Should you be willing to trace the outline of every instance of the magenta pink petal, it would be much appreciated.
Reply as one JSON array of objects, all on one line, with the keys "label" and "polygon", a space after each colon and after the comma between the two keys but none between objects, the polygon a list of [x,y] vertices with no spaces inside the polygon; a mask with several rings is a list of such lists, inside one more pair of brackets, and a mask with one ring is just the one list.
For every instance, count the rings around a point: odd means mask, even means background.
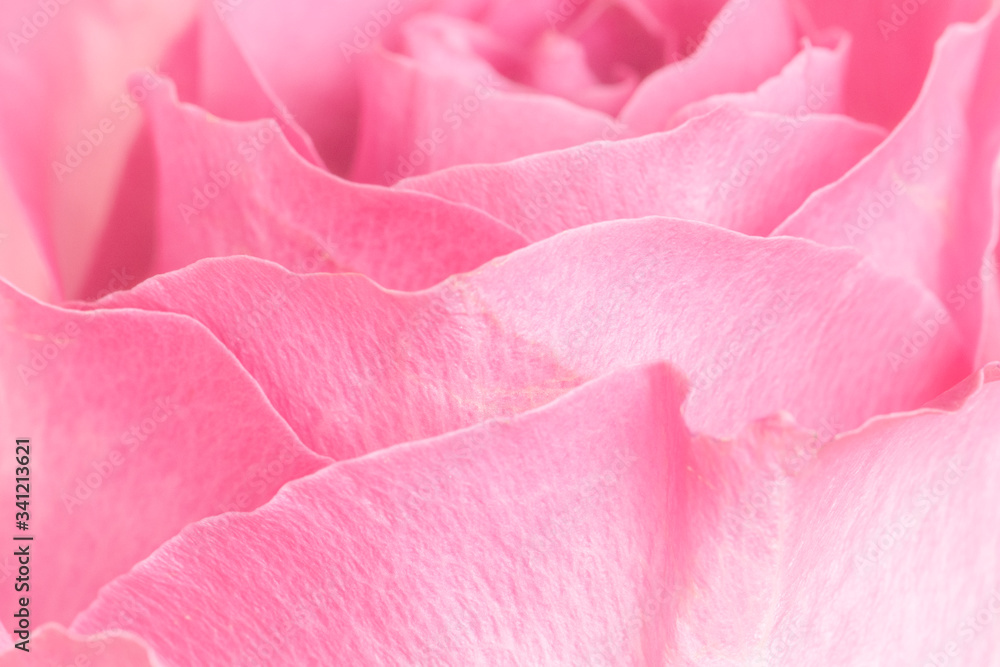
[{"label": "magenta pink petal", "polygon": [[402,181],[398,187],[425,192],[478,208],[507,223],[534,242],[568,229],[599,221],[659,215],[698,220],[752,234],[766,234],[798,207],[817,188],[836,180],[884,139],[885,132],[839,116],[787,117],[723,108],[668,132],[615,142],[593,143],[569,149],[536,155],[503,164],[462,166]]},{"label": "magenta pink petal", "polygon": [[619,654],[626,664],[654,664],[674,638],[674,592],[691,539],[678,522],[685,508],[677,504],[689,437],[678,410],[683,397],[683,383],[663,364],[617,373],[590,384],[541,410],[339,464],[288,486],[271,503],[251,514],[225,516],[196,524],[103,591],[98,601],[74,622],[75,630],[92,633],[108,626],[128,604],[139,608],[125,628],[137,633],[171,664],[210,665],[225,663],[284,665],[326,664],[489,664],[493,665],[586,664],[606,654]]},{"label": "magenta pink petal", "polygon": [[163,66],[163,72],[175,82],[183,101],[197,104],[216,116],[230,120],[246,121],[272,118],[276,120],[289,142],[304,159],[322,168],[323,164],[311,139],[296,122],[234,41],[226,25],[215,10],[206,4],[187,32],[176,41]]},{"label": "magenta pink petal", "polygon": [[589,66],[586,53],[581,43],[555,31],[551,31],[544,34],[538,41],[533,52],[530,65],[530,83],[540,91],[559,96],[579,105],[615,116],[636,89],[639,79],[635,74],[626,72],[615,81],[606,83],[599,80]]},{"label": "magenta pink petal", "polygon": [[695,388],[684,411],[693,428],[712,434],[732,434],[747,421],[785,408],[809,428],[851,429],[873,415],[917,407],[969,373],[974,341],[960,340],[953,323],[941,324],[932,338],[920,326],[944,307],[921,287],[877,273],[855,251],[828,249],[800,239],[763,239],[691,222],[653,218],[598,224],[566,232],[416,294],[387,293],[360,276],[294,276],[271,264],[245,258],[206,261],[109,297],[99,305],[180,312],[204,322],[254,376],[277,409],[312,449],[341,460],[400,442],[436,435],[497,416],[508,416],[541,405],[586,380],[627,365],[667,360],[691,377]]},{"label": "magenta pink petal", "polygon": [[708,28],[708,36],[694,53],[686,59],[668,64],[645,79],[620,114],[620,119],[635,132],[641,134],[666,129],[672,115],[688,104],[715,94],[751,91],[778,72],[795,55],[797,34],[793,19],[784,0],[730,0]]},{"label": "magenta pink petal", "polygon": [[[13,495],[15,471],[14,438],[30,437],[28,529],[24,534],[35,536],[30,566],[32,627],[51,621],[66,623],[94,597],[100,587],[125,571],[190,522],[225,511],[252,509],[271,497],[284,482],[319,469],[327,460],[306,449],[236,360],[203,326],[185,316],[129,310],[85,313],[43,305],[0,282],[0,388],[5,398],[0,404],[5,439],[11,443],[10,455],[0,463],[4,482]],[[10,629],[17,596],[11,584],[0,597],[3,625]],[[17,565],[12,549],[0,561],[5,572]]]},{"label": "magenta pink petal", "polygon": [[[0,655],[0,667],[78,667],[156,667],[160,665],[144,642],[133,635],[114,630],[101,635],[83,636],[68,631],[57,625],[49,624],[32,631],[26,653],[14,648]],[[123,618],[128,618],[127,612],[122,611]]]},{"label": "magenta pink petal", "polygon": [[398,55],[380,51],[365,59],[362,80],[362,115],[352,177],[363,182],[391,184],[403,178],[459,164],[500,162],[543,151],[559,149],[594,140],[620,138],[626,132],[608,115],[580,107],[559,98],[529,91],[517,92],[503,90],[507,85],[503,79],[487,73],[472,82],[443,68],[438,68]]},{"label": "magenta pink petal", "polygon": [[249,254],[276,261],[296,270],[361,272],[389,288],[421,290],[455,273],[471,270],[494,257],[523,246],[527,242],[520,234],[484,213],[428,195],[355,184],[315,168],[296,154],[280,132],[268,122],[236,123],[214,119],[198,108],[179,104],[165,84],[147,102],[159,154],[161,188],[155,273],[176,269],[204,257]]},{"label": "magenta pink petal", "polygon": [[847,107],[849,112],[860,119],[892,127],[907,113],[917,96],[926,75],[936,41],[948,25],[956,22],[973,21],[980,17],[991,4],[989,0],[843,0],[794,0],[793,5],[812,35],[825,28],[835,26],[848,30],[854,37],[847,87]]},{"label": "magenta pink petal", "polygon": [[949,28],[939,44],[935,59],[920,99],[890,137],[840,180],[817,191],[773,233],[809,238],[828,245],[854,245],[883,270],[922,282],[939,296],[966,336],[977,337],[981,325],[983,293],[980,272],[995,235],[990,174],[1000,151],[1000,71],[994,65],[1000,61],[1000,8],[974,26],[962,25]]}]

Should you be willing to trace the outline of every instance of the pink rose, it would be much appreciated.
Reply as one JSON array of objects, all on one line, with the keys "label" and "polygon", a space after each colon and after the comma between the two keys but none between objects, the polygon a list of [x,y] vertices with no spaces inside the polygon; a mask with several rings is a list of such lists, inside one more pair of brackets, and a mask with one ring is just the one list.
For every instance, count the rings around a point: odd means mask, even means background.
[{"label": "pink rose", "polygon": [[990,665],[1000,653],[1000,517],[995,509],[1000,427],[1000,5],[982,0],[808,0],[650,1],[368,0],[361,2],[12,0],[0,10],[7,46],[0,51],[0,337],[0,405],[9,543],[0,560],[1,665]]}]

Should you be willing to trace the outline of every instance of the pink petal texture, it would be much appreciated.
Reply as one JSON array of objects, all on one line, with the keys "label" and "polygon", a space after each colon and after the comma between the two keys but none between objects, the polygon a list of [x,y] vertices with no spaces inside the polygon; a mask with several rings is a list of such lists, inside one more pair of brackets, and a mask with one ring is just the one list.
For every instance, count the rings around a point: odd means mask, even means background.
[{"label": "pink petal texture", "polygon": [[990,0],[846,0],[835,2],[824,0],[793,0],[790,4],[800,19],[809,26],[810,35],[831,26],[847,29],[854,37],[847,89],[847,106],[850,113],[860,119],[892,127],[906,114],[919,92],[930,62],[935,42],[948,25],[955,22],[977,20],[991,4]]},{"label": "pink petal texture", "polygon": [[[689,435],[677,412],[683,391],[664,366],[643,367],[601,378],[534,412],[336,465],[293,483],[257,512],[213,518],[194,525],[103,591],[97,601],[73,622],[77,631],[100,632],[130,607],[131,629],[174,664],[214,664],[223,656],[268,660],[268,664],[328,664],[334,655],[350,664],[547,664],[819,665],[842,664],[990,664],[1000,645],[995,617],[1000,608],[996,518],[988,499],[1000,467],[994,440],[1000,426],[1000,370],[993,364],[963,384],[962,397],[950,406],[877,419],[840,437],[809,435],[779,416],[751,424],[730,442]],[[238,599],[217,595],[221,591],[247,591]],[[224,628],[210,621],[221,616],[230,620]]]},{"label": "pink petal texture", "polygon": [[818,458],[774,498],[774,509],[765,507],[765,514],[787,515],[773,561],[778,571],[771,609],[761,629],[766,637],[777,638],[779,628],[799,627],[798,640],[785,641],[787,651],[774,664],[789,665],[858,664],[909,665],[936,664],[993,665],[1000,650],[1000,629],[995,621],[1000,608],[1000,572],[997,568],[998,526],[993,496],[1000,467],[995,437],[1000,430],[1000,371],[993,365],[976,378],[982,386],[951,413],[925,409],[914,414],[881,418],[819,450]]},{"label": "pink petal texture", "polygon": [[686,105],[711,95],[754,90],[769,77],[776,75],[795,54],[797,34],[793,19],[784,0],[730,0],[708,28],[706,37],[695,52],[685,59],[667,65],[645,79],[620,114],[620,120],[634,132],[641,134],[667,129],[672,115]]},{"label": "pink petal texture", "polygon": [[502,164],[457,167],[401,181],[397,187],[425,192],[476,207],[512,226],[534,242],[565,230],[599,221],[660,215],[708,222],[750,234],[767,234],[806,200],[815,189],[836,180],[876,146],[886,135],[882,130],[842,117],[821,115],[800,117],[744,112],[726,106],[672,131],[614,142],[601,142],[533,156]]},{"label": "pink petal texture", "polygon": [[205,257],[246,253],[279,262],[294,270],[358,271],[393,289],[421,289],[525,245],[527,241],[519,233],[482,212],[428,195],[355,184],[321,171],[301,158],[270,122],[236,123],[215,119],[194,106],[179,105],[166,83],[147,102],[160,159],[160,204],[154,272],[173,270]]},{"label": "pink petal texture", "polygon": [[143,641],[133,636],[117,631],[86,637],[69,632],[57,625],[46,625],[33,632],[28,645],[28,653],[13,649],[0,655],[0,667],[50,667],[54,665],[73,667],[79,665],[87,667],[157,667],[161,664],[149,650]]},{"label": "pink petal texture", "polygon": [[0,22],[5,46],[0,51],[0,89],[7,91],[0,98],[0,162],[13,184],[20,206],[35,230],[35,237],[60,281],[55,294],[75,297],[85,285],[92,255],[110,218],[120,210],[117,201],[130,195],[119,191],[119,182],[140,126],[140,115],[125,80],[133,70],[152,66],[189,19],[194,3],[190,0],[168,3],[144,0],[124,4],[102,0],[75,0],[69,3],[57,3],[58,9],[51,17],[34,0],[10,0],[0,10]]},{"label": "pink petal texture", "polygon": [[667,360],[689,375],[695,388],[684,410],[691,427],[716,436],[735,433],[746,421],[786,409],[808,428],[851,429],[875,414],[918,407],[969,373],[973,344],[959,339],[953,323],[940,324],[934,337],[924,335],[922,326],[944,307],[922,288],[875,272],[855,251],[829,249],[796,239],[760,239],[697,223],[653,218],[597,224],[561,234],[416,295],[385,292],[361,276],[293,276],[274,265],[244,258],[208,260],[108,297],[97,305],[186,313],[202,322],[236,355],[306,444],[325,455],[342,459],[539,406],[586,380],[627,365]]},{"label": "pink petal texture", "polygon": [[[124,572],[191,521],[233,509],[250,510],[270,498],[285,481],[315,471],[327,461],[306,449],[234,358],[196,321],[175,315],[127,310],[85,313],[43,305],[0,283],[0,393],[0,422],[11,453],[0,462],[3,480],[13,495],[15,477],[25,475],[15,470],[14,439],[29,437],[29,535],[33,537],[30,567],[31,620],[34,627],[49,621],[68,623],[105,583]],[[0,600],[4,627],[10,627],[18,593],[5,584]],[[0,561],[5,573],[18,566],[12,548]]]},{"label": "pink petal texture", "polygon": [[194,525],[101,593],[97,602],[73,623],[77,631],[94,632],[106,627],[129,604],[139,608],[125,628],[141,636],[170,664],[200,665],[265,663],[270,665],[369,664],[490,664],[494,665],[587,664],[609,645],[621,650],[620,664],[658,664],[674,633],[673,604],[668,598],[691,538],[676,522],[684,508],[676,506],[688,435],[678,410],[684,392],[680,381],[663,365],[622,372],[592,383],[538,411],[336,465],[286,487],[272,502],[253,513],[220,517]]},{"label": "pink petal texture", "polygon": [[564,148],[593,140],[618,138],[626,131],[608,115],[580,107],[559,98],[530,91],[506,91],[506,81],[492,74],[485,74],[471,81],[450,71],[384,51],[378,51],[365,58],[362,65],[361,116],[357,148],[352,169],[352,178],[363,182],[391,184],[403,177],[421,174],[459,164],[500,162],[539,152]]},{"label": "pink petal texture", "polygon": [[942,39],[924,89],[915,106],[887,140],[840,180],[819,190],[773,233],[806,237],[828,245],[852,245],[867,254],[882,270],[921,281],[937,294],[967,336],[978,336],[982,314],[982,286],[971,292],[966,284],[981,271],[995,223],[992,213],[991,169],[1000,152],[1000,68],[1000,9],[996,9],[975,26],[963,25],[950,28]]}]

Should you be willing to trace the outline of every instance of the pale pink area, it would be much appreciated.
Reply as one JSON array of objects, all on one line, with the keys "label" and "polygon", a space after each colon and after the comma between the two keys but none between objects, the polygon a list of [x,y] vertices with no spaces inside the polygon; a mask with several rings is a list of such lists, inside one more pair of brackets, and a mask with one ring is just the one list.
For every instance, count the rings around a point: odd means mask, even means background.
[{"label": "pale pink area", "polygon": [[747,421],[786,409],[807,427],[852,428],[873,415],[917,407],[969,373],[974,341],[961,341],[953,324],[941,325],[936,337],[909,342],[944,307],[921,287],[876,273],[855,251],[830,249],[802,240],[749,237],[704,224],[655,218],[597,224],[566,232],[416,294],[388,293],[359,275],[291,275],[275,265],[245,258],[205,261],[97,302],[100,307],[139,308],[184,313],[204,323],[237,357],[308,446],[339,460],[401,442],[436,435],[497,416],[508,416],[545,403],[583,381],[625,366],[667,359],[687,374],[695,387],[684,411],[692,428],[715,435],[733,434]]},{"label": "pale pink area", "polygon": [[972,290],[969,282],[980,272],[995,234],[996,221],[992,208],[991,169],[1000,151],[1000,55],[1000,8],[974,26],[965,25],[950,27],[939,43],[937,55],[918,102],[889,138],[840,180],[814,193],[774,234],[806,237],[827,245],[851,245],[862,251],[885,272],[908,277],[929,287],[944,302],[966,337],[977,338],[982,322],[982,285]]},{"label": "pale pink area", "polygon": [[927,72],[935,42],[948,25],[955,22],[977,20],[990,5],[990,0],[789,0],[789,5],[809,34],[816,35],[826,28],[834,26],[848,30],[854,37],[847,89],[847,110],[854,117],[891,128],[907,113],[917,96]]},{"label": "pale pink area", "polygon": [[238,123],[217,119],[196,107],[177,103],[168,82],[163,84],[147,101],[159,156],[160,200],[153,273],[175,270],[204,257],[249,254],[281,263],[297,271],[333,271],[360,272],[393,289],[421,289],[526,245],[525,237],[485,213],[428,195],[352,183],[312,166],[294,151],[273,122]]},{"label": "pale pink area", "polygon": [[672,115],[688,104],[714,94],[751,91],[781,70],[796,53],[797,30],[784,0],[730,0],[708,28],[708,35],[696,51],[685,59],[668,64],[645,79],[618,117],[633,131],[640,134],[666,129]]},{"label": "pale pink area", "polygon": [[667,124],[667,128],[679,125],[691,118],[704,114],[726,104],[734,105],[746,110],[767,111],[791,116],[800,121],[809,115],[820,113],[842,114],[844,110],[843,88],[850,49],[850,37],[840,32],[836,38],[831,38],[832,46],[811,44],[807,39],[803,48],[782,70],[779,74],[767,80],[752,92],[718,94],[687,105],[671,117]]},{"label": "pale pink area", "polygon": [[23,291],[42,300],[50,301],[58,298],[59,283],[54,264],[47,258],[44,244],[46,236],[32,222],[4,166],[0,163],[0,276]]},{"label": "pale pink area", "polygon": [[250,514],[222,516],[190,527],[130,573],[111,584],[72,627],[90,633],[106,627],[128,604],[138,606],[136,620],[126,625],[172,664],[364,665],[473,664],[505,665],[588,664],[611,655],[617,664],[658,664],[675,635],[673,591],[680,583],[692,537],[682,525],[684,506],[679,504],[689,437],[679,411],[684,384],[664,365],[653,365],[604,377],[537,411],[336,465],[287,486],[270,504]]},{"label": "pale pink area", "polygon": [[[0,464],[3,481],[13,495],[15,488],[15,438],[30,438],[28,532],[33,537],[30,566],[31,617],[33,628],[50,621],[68,623],[96,594],[101,586],[123,573],[190,522],[229,510],[250,510],[270,498],[285,481],[313,472],[327,461],[307,450],[234,357],[201,325],[187,317],[131,310],[86,313],[43,305],[0,282],[0,378],[2,435],[11,448]],[[3,626],[10,628],[17,594],[10,579],[0,595]],[[13,546],[0,557],[3,572],[15,572],[18,565]],[[9,525],[14,529],[13,498]]]},{"label": "pale pink area", "polygon": [[459,164],[500,162],[539,152],[563,148],[598,139],[613,139],[623,135],[624,130],[608,115],[580,107],[563,99],[530,91],[508,91],[504,79],[485,73],[474,81],[393,53],[377,51],[365,59],[362,65],[362,114],[352,175],[355,180],[386,185],[408,176],[421,174]]},{"label": "pale pink area", "polygon": [[561,151],[539,154],[502,164],[461,166],[401,181],[397,187],[425,192],[476,207],[514,227],[532,241],[593,222],[658,215],[697,220],[756,235],[767,234],[805,201],[815,189],[834,181],[866,155],[885,137],[884,131],[840,116],[815,115],[801,118],[748,112],[726,107],[694,119],[673,131],[614,142],[593,143]]},{"label": "pale pink area", "polygon": [[[161,664],[142,640],[129,633],[120,632],[115,623],[109,623],[110,631],[104,634],[85,636],[70,632],[55,624],[48,624],[32,631],[27,652],[12,649],[0,654],[0,667],[78,667],[157,667]],[[120,611],[122,618],[128,618],[129,612]]]},{"label": "pale pink area", "polygon": [[981,373],[983,386],[951,414],[927,409],[911,416],[885,417],[821,450],[816,462],[795,479],[779,507],[786,516],[784,534],[774,554],[774,565],[782,574],[775,589],[773,610],[761,628],[766,636],[775,637],[779,628],[797,621],[802,629],[799,641],[791,643],[777,665],[881,664],[898,665],[946,664],[993,665],[1000,650],[1000,576],[995,555],[1000,552],[1000,527],[993,498],[1000,469],[1000,452],[995,443],[1000,427],[1000,374],[994,366]]},{"label": "pale pink area", "polygon": [[[190,18],[195,3],[191,0],[167,3],[145,0],[123,4],[106,0],[80,0],[57,4],[58,11],[40,28],[30,32],[32,14],[43,11],[35,1],[13,0],[0,9],[0,26],[5,46],[0,51],[0,97],[0,157],[42,249],[60,279],[57,292],[72,298],[83,289],[95,247],[117,206],[120,182],[140,124],[140,116],[125,78],[136,69],[153,65]],[[16,49],[9,36],[18,36]]]}]

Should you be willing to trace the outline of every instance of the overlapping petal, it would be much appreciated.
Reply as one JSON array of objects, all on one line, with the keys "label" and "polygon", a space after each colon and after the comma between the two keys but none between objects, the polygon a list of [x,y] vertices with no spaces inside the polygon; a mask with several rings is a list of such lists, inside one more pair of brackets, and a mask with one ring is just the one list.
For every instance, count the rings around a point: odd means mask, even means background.
[{"label": "overlapping petal", "polygon": [[744,112],[726,106],[668,132],[614,142],[602,142],[532,156],[498,165],[468,165],[400,181],[398,187],[426,192],[479,208],[515,228],[533,242],[568,229],[600,221],[659,215],[703,221],[754,235],[766,234],[800,206],[816,188],[835,181],[873,149],[884,137],[882,130],[842,117],[821,115],[801,117]]},{"label": "overlapping petal", "polygon": [[[51,621],[66,623],[93,598],[100,587],[125,571],[190,522],[225,511],[252,509],[271,497],[284,482],[320,468],[327,460],[307,450],[234,357],[201,325],[185,316],[129,310],[86,313],[44,305],[0,283],[0,387],[3,434],[11,449],[0,463],[3,481],[11,493],[11,529],[14,525],[14,477],[28,477],[27,530],[19,534],[32,536],[29,580],[32,627]],[[7,581],[0,599],[5,627],[10,628],[18,595],[9,576],[19,568],[13,547],[0,559]],[[19,462],[13,447],[15,438],[30,438],[26,466]]]},{"label": "overlapping petal", "polygon": [[197,108],[178,104],[167,83],[152,93],[146,105],[152,119],[160,166],[160,198],[154,273],[180,268],[203,257],[249,254],[275,261],[295,270],[358,271],[391,288],[418,289],[432,285],[455,273],[470,270],[495,257],[526,245],[524,236],[482,212],[432,196],[352,183],[313,167],[293,150],[278,127],[269,122],[237,123],[215,119]]},{"label": "overlapping petal", "polygon": [[690,377],[695,387],[684,412],[693,429],[713,434],[731,434],[747,421],[785,408],[807,427],[853,428],[872,415],[917,407],[970,373],[974,342],[961,340],[953,323],[940,324],[932,337],[925,334],[921,324],[944,310],[941,304],[921,287],[877,273],[853,251],[829,249],[798,239],[760,239],[697,223],[655,218],[597,224],[558,235],[417,294],[388,293],[361,276],[294,275],[268,263],[240,258],[205,261],[104,299],[97,306],[154,309],[188,314],[204,323],[241,361],[307,445],[340,460],[400,442],[436,435],[497,416],[507,416],[543,404],[583,381],[624,366],[667,359]]},{"label": "overlapping petal", "polygon": [[670,596],[691,538],[678,522],[685,508],[675,500],[683,477],[688,434],[679,413],[683,384],[663,365],[614,374],[583,387],[542,410],[340,464],[287,486],[272,502],[250,514],[225,516],[193,525],[128,574],[105,589],[96,603],[74,622],[74,629],[90,633],[104,628],[129,604],[139,608],[125,628],[140,635],[172,664],[207,665],[263,661],[269,664],[533,664],[585,664],[609,651],[620,652],[620,663],[656,665],[673,636],[674,610]]}]

